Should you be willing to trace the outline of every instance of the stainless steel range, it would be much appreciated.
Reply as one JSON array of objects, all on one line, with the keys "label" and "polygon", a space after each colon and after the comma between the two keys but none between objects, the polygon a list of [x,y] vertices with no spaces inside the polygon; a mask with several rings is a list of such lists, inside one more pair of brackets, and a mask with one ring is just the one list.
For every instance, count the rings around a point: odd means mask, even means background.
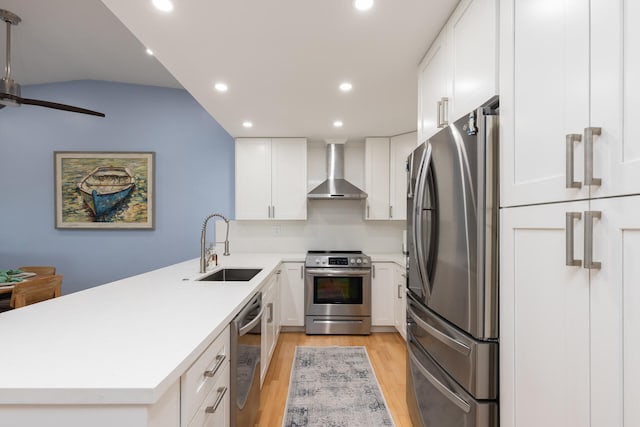
[{"label": "stainless steel range", "polygon": [[371,258],[360,251],[308,251],[305,262],[305,330],[307,334],[336,334],[369,335],[371,328]]}]

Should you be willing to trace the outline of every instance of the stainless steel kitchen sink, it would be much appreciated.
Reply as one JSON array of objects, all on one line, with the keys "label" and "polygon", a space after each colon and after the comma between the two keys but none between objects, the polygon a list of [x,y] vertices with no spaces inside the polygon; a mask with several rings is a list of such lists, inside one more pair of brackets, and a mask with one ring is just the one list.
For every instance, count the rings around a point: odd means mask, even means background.
[{"label": "stainless steel kitchen sink", "polygon": [[202,281],[249,281],[255,276],[262,271],[262,269],[250,268],[223,268],[197,280]]}]

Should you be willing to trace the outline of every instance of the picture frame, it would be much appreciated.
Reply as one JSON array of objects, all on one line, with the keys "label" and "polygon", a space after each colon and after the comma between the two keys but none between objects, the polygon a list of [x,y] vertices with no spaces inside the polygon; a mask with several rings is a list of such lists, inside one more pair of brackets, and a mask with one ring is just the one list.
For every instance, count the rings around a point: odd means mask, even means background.
[{"label": "picture frame", "polygon": [[54,151],[55,229],[154,229],[155,179],[155,152],[88,152]]}]

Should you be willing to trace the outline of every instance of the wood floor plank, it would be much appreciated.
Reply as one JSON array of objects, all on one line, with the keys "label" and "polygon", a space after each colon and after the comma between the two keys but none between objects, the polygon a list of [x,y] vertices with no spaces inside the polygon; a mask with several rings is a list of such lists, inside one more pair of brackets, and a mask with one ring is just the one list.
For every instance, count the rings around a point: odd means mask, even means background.
[{"label": "wood floor plank", "polygon": [[296,346],[363,346],[367,349],[372,365],[393,419],[397,427],[412,427],[408,412],[405,395],[406,377],[406,343],[398,333],[373,333],[368,336],[334,335],[307,335],[302,332],[282,332],[272,358],[271,364],[261,391],[260,406],[257,427],[281,427],[285,408],[291,371]]}]

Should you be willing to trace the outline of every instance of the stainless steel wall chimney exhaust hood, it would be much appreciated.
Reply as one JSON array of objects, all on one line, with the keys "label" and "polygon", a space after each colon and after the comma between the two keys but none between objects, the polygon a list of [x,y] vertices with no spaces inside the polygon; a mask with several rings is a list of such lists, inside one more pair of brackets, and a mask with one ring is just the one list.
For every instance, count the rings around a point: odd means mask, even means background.
[{"label": "stainless steel wall chimney exhaust hood", "polygon": [[307,194],[309,199],[314,200],[321,199],[344,200],[357,200],[367,198],[367,193],[357,187],[344,179],[344,146],[346,139],[340,140],[326,140],[327,144],[327,179]]}]

